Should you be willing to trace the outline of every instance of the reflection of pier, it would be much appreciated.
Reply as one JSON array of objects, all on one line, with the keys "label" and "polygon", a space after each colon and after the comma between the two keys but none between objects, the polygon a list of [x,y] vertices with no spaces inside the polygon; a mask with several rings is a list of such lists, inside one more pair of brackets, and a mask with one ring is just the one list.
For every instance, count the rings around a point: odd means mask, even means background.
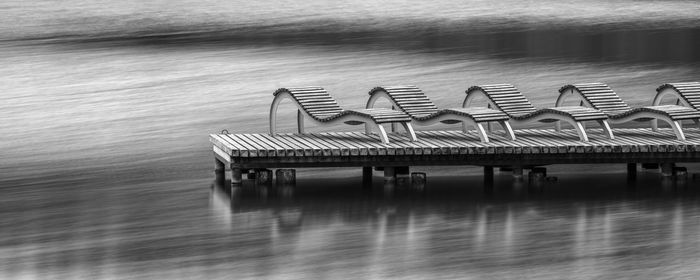
[{"label": "reflection of pier", "polygon": [[[632,178],[636,173],[638,163],[653,163],[661,166],[663,175],[670,176],[674,174],[674,162],[697,162],[700,158],[700,130],[687,128],[687,140],[677,140],[670,128],[656,132],[646,129],[616,129],[614,141],[606,138],[600,133],[591,133],[589,142],[579,141],[574,131],[532,130],[518,130],[518,138],[514,141],[502,136],[494,135],[489,143],[480,142],[477,135],[455,131],[423,131],[417,133],[419,141],[411,142],[398,133],[390,134],[390,143],[386,144],[370,136],[360,133],[284,134],[273,137],[266,134],[210,134],[217,166],[217,176],[223,178],[225,169],[230,169],[232,182],[240,183],[243,171],[250,169],[321,167],[364,167],[366,177],[371,178],[371,167],[381,167],[387,179],[395,178],[397,171],[407,166],[476,165],[485,167],[486,182],[492,181],[494,165],[512,168],[516,176],[521,176],[523,167],[528,167],[555,164],[616,163],[628,163],[628,171]],[[685,169],[678,169],[683,176],[687,176]]]},{"label": "reflection of pier", "polygon": [[[269,258],[289,265],[270,266],[278,270],[312,262],[322,265],[335,273],[342,273],[342,267],[336,266],[336,262],[354,262],[362,273],[396,262],[418,263],[420,268],[407,267],[408,271],[432,269],[456,273],[464,270],[481,275],[495,273],[505,267],[562,266],[595,274],[605,274],[605,263],[614,262],[622,255],[639,257],[642,261],[670,261],[677,258],[681,244],[697,244],[689,238],[699,229],[692,213],[698,210],[697,191],[690,190],[683,194],[668,193],[658,200],[660,188],[646,189],[632,193],[623,188],[602,190],[597,196],[590,196],[583,185],[554,190],[533,196],[505,197],[501,195],[474,197],[463,191],[446,188],[436,193],[419,193],[409,189],[400,190],[390,198],[379,192],[356,189],[303,191],[282,194],[273,187],[263,187],[247,184],[234,190],[233,197],[229,197],[228,187],[213,189],[212,196],[219,196],[218,212],[229,211],[230,217],[219,216],[229,223],[231,233],[242,242],[253,237],[248,233],[255,232],[256,238],[265,238]],[[657,253],[653,259],[643,258],[652,251]],[[653,233],[654,238],[648,238],[642,233]],[[224,202],[231,200],[231,208],[227,208]]]}]

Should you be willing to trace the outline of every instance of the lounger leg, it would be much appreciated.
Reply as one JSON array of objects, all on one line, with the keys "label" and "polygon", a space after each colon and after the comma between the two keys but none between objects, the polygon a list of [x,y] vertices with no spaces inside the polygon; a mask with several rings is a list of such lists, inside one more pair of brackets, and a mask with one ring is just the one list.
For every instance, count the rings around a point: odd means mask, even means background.
[{"label": "lounger leg", "polygon": [[560,132],[561,132],[562,127],[561,122],[562,121],[556,121],[555,124],[555,131]]},{"label": "lounger leg", "polygon": [[298,110],[297,115],[298,132],[299,134],[303,134],[305,133],[304,122],[304,117],[301,111],[302,110]]},{"label": "lounger leg", "polygon": [[506,133],[511,140],[516,140],[516,138],[514,134],[514,132],[508,121],[499,121],[500,124],[504,129]]},{"label": "lounger leg", "polygon": [[[379,131],[380,137],[382,141],[384,144],[388,144],[389,142],[389,140],[386,131],[382,125],[378,124],[376,124],[376,126]],[[368,135],[370,135],[369,133]]]},{"label": "lounger leg", "polygon": [[278,106],[280,101],[278,97],[275,97],[275,98],[271,104],[271,106],[269,114],[269,132],[271,136],[275,136],[276,132],[276,115]]},{"label": "lounger leg", "polygon": [[695,124],[699,129],[700,127],[700,120],[694,119],[696,120],[693,120]]},{"label": "lounger leg", "polygon": [[682,141],[686,140],[686,139],[682,130],[682,126],[679,121],[671,121],[671,125],[677,138]]},{"label": "lounger leg", "polygon": [[651,127],[653,131],[658,131],[658,121],[657,119],[653,119],[649,122],[651,122]]},{"label": "lounger leg", "polygon": [[483,123],[476,123],[475,126],[482,142],[487,143],[489,142],[489,140],[486,132],[482,124]]},{"label": "lounger leg", "polygon": [[612,139],[610,140],[614,139],[614,136],[610,126],[609,125],[607,121],[608,120],[600,120],[598,121],[602,128],[607,138]]},{"label": "lounger leg", "polygon": [[408,134],[412,142],[413,141],[417,141],[417,138],[414,129],[413,129],[411,124],[407,122],[403,122],[401,123]]},{"label": "lounger leg", "polygon": [[[492,126],[491,122],[487,122],[486,124],[486,128],[489,133],[490,133],[494,130],[492,130]],[[487,108],[492,109],[493,109],[493,108],[490,103],[489,105],[488,103]],[[487,141],[489,140],[485,141],[485,142],[489,142]]]},{"label": "lounger leg", "polygon": [[[396,124],[397,123],[391,123],[390,128],[392,129],[389,131],[393,133],[397,131]],[[396,110],[396,107],[394,106],[391,107],[392,110]]]},{"label": "lounger leg", "polygon": [[588,142],[589,140],[586,133],[584,128],[581,122],[575,122],[574,124],[574,128],[575,128],[581,141]]}]

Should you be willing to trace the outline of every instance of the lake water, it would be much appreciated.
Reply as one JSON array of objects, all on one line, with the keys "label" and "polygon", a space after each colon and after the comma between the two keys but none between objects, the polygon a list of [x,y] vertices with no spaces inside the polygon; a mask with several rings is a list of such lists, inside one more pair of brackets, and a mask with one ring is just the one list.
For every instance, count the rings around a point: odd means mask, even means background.
[{"label": "lake water", "polygon": [[[403,1],[186,1],[8,1],[0,5],[0,194],[0,278],[257,278],[518,278],[524,275],[536,278],[698,278],[698,244],[693,238],[698,229],[698,196],[694,180],[675,185],[661,180],[655,172],[644,173],[636,189],[625,185],[624,166],[560,166],[549,168],[560,180],[535,190],[512,183],[508,174],[498,175],[495,193],[484,194],[477,167],[428,168],[429,184],[425,190],[375,188],[368,191],[359,187],[360,170],[301,169],[297,189],[261,189],[249,186],[233,192],[212,186],[213,166],[208,134],[226,129],[232,132],[265,132],[272,92],[281,86],[323,85],[346,108],[361,108],[374,85],[417,84],[441,108],[459,103],[470,85],[512,82],[537,106],[552,106],[559,87],[572,82],[604,81],[635,106],[649,103],[657,85],[668,82],[700,80],[700,5],[692,1],[472,1],[462,3]],[[281,130],[293,131],[294,121],[277,123]],[[340,126],[331,128],[309,127],[309,131],[356,129]],[[293,119],[291,108],[279,119]]]}]

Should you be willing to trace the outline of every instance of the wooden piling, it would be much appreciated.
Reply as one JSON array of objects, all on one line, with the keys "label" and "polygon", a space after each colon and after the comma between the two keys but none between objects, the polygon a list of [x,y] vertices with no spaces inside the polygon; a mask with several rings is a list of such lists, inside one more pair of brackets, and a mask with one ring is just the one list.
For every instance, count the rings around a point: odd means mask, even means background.
[{"label": "wooden piling", "polygon": [[667,163],[661,163],[661,175],[664,177],[669,177],[673,176],[674,163],[670,163],[666,162]]},{"label": "wooden piling", "polygon": [[536,185],[544,183],[544,182],[546,178],[546,168],[545,170],[534,168],[528,174],[528,183]]},{"label": "wooden piling", "polygon": [[363,167],[362,168],[362,183],[364,187],[368,187],[372,185],[373,173],[373,168],[370,166],[365,166]]},{"label": "wooden piling", "polygon": [[271,170],[267,169],[256,169],[256,173],[255,177],[256,177],[255,181],[256,185],[270,185],[272,184],[273,174]]},{"label": "wooden piling", "polygon": [[235,164],[231,164],[230,166],[231,180],[231,184],[234,185],[241,185],[242,183],[242,169],[240,165]]},{"label": "wooden piling", "polygon": [[544,167],[534,167],[530,170],[535,173],[539,173],[543,174],[543,177],[547,177],[547,169]]},{"label": "wooden piling", "polygon": [[247,173],[246,171],[247,179],[249,180],[253,180],[257,177],[256,176],[255,170],[251,169],[250,170],[249,169]]},{"label": "wooden piling", "polygon": [[636,181],[637,173],[637,164],[635,163],[627,163],[627,180],[630,181]]},{"label": "wooden piling", "polygon": [[493,166],[485,166],[483,167],[484,173],[484,182],[485,186],[492,186],[494,181],[494,170]]},{"label": "wooden piling", "polygon": [[410,184],[410,170],[408,166],[398,166],[400,167],[395,167],[396,179],[396,185],[399,186],[405,186]]},{"label": "wooden piling", "polygon": [[296,170],[294,169],[278,169],[275,171],[276,183],[278,186],[287,185],[295,185],[296,183]]},{"label": "wooden piling", "polygon": [[523,167],[521,166],[513,166],[512,168],[513,178],[517,180],[522,180],[523,178]]},{"label": "wooden piling", "polygon": [[677,178],[681,179],[685,179],[688,177],[687,168],[685,167],[674,167],[673,170],[674,176]]},{"label": "wooden piling", "polygon": [[225,182],[225,166],[224,162],[220,161],[219,159],[215,158],[214,162],[215,164],[214,170],[215,176],[215,181],[216,185],[221,186],[223,186]]},{"label": "wooden piling", "polygon": [[427,177],[426,173],[422,172],[415,172],[411,173],[411,184],[414,186],[423,186],[425,185],[427,181]]},{"label": "wooden piling", "polygon": [[396,176],[395,168],[393,167],[384,167],[384,181],[387,182],[395,182]]}]

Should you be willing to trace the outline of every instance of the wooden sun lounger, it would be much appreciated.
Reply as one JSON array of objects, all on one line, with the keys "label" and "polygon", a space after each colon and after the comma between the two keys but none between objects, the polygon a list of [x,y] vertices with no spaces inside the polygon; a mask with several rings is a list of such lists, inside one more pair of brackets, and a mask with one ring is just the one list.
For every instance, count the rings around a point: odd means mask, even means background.
[{"label": "wooden sun lounger", "polygon": [[491,107],[502,111],[509,116],[511,124],[522,124],[534,122],[549,122],[564,121],[570,123],[576,131],[581,141],[588,141],[588,136],[583,125],[584,121],[594,121],[600,124],[609,139],[614,139],[613,134],[607,122],[608,117],[600,111],[593,109],[580,106],[572,106],[538,109],[533,106],[517,88],[509,84],[496,84],[492,85],[471,86],[466,92],[467,95],[463,103],[463,107],[469,107],[476,98],[485,97],[488,103]]},{"label": "wooden sun lounger", "polygon": [[418,88],[414,86],[384,86],[374,88],[369,92],[370,96],[366,108],[373,108],[377,100],[384,98],[390,101],[393,107],[398,109],[408,114],[412,119],[414,124],[425,126],[434,124],[438,122],[449,124],[459,123],[463,123],[463,130],[466,134],[469,125],[474,127],[477,131],[482,142],[490,142],[483,125],[484,123],[497,122],[503,127],[509,137],[515,141],[515,136],[508,121],[509,117],[504,113],[500,111],[487,108],[454,108],[440,109]]},{"label": "wooden sun lounger", "polygon": [[668,96],[674,97],[677,105],[683,105],[692,108],[696,110],[700,110],[700,82],[687,82],[683,83],[669,83],[661,85],[657,89],[657,93],[653,100],[652,106],[661,105],[662,99]]},{"label": "wooden sun lounger", "polygon": [[400,123],[406,131],[411,141],[416,141],[415,133],[410,123],[412,119],[404,112],[387,109],[375,109],[343,110],[331,96],[322,87],[297,87],[293,88],[281,88],[274,92],[274,98],[270,109],[269,124],[270,133],[272,136],[276,135],[276,120],[277,110],[280,102],[285,99],[291,99],[298,108],[297,118],[298,132],[304,134],[304,116],[316,123],[322,125],[334,125],[341,122],[346,124],[353,125],[365,124],[366,134],[371,135],[371,127],[375,127],[379,131],[379,135],[383,143],[389,143],[389,139],[385,130],[381,124],[388,123]]},{"label": "wooden sun lounger", "polygon": [[623,123],[633,121],[642,121],[661,120],[667,122],[672,128],[678,140],[685,140],[685,136],[682,130],[681,120],[692,120],[696,122],[700,119],[700,112],[694,109],[677,105],[666,105],[648,106],[632,108],[626,103],[608,86],[602,83],[583,83],[581,84],[566,85],[560,89],[560,95],[557,100],[557,105],[563,104],[568,97],[573,96],[578,97],[581,101],[581,103],[604,112],[610,119],[611,123]]},{"label": "wooden sun lounger", "polygon": [[[669,96],[673,98],[676,105],[685,106],[696,110],[700,110],[700,82],[685,82],[681,83],[669,83],[661,85],[657,89],[657,93],[652,102],[653,106],[661,105],[665,97]],[[658,126],[658,122],[655,118],[651,122],[653,130],[657,130]],[[696,126],[700,127],[700,121],[697,119],[693,119]]]}]

